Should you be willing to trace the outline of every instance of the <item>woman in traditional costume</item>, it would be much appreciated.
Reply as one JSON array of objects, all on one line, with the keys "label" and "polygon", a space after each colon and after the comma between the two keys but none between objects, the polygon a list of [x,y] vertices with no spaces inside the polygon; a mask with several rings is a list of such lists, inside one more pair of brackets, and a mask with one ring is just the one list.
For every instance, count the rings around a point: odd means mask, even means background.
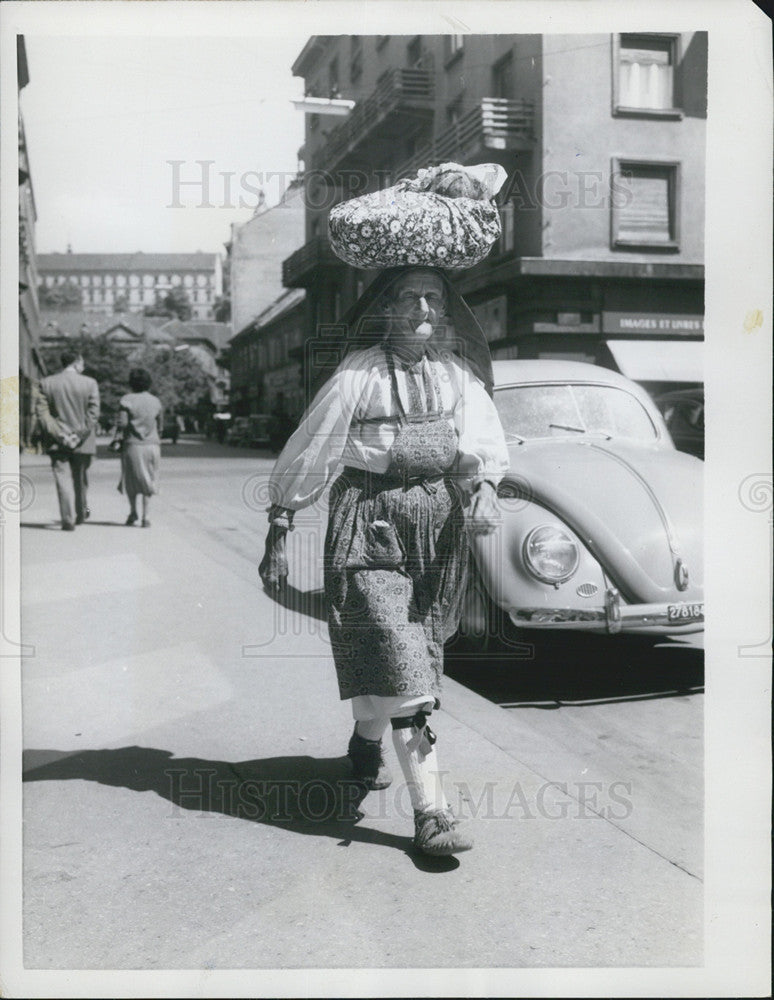
[{"label": "woman in traditional costume", "polygon": [[[441,268],[425,266],[450,235],[452,255],[460,232],[448,233],[439,222],[432,255],[414,246],[411,264],[383,270],[343,321],[348,330],[342,361],[314,399],[278,459],[271,480],[270,528],[260,572],[268,588],[280,587],[286,578],[285,535],[292,528],[293,512],[314,503],[344,465],[331,487],[324,559],[325,589],[331,642],[341,699],[351,699],[355,725],[348,749],[355,777],[370,789],[385,788],[392,781],[383,756],[382,737],[391,725],[393,742],[414,808],[416,848],[429,855],[448,855],[469,849],[473,842],[451,810],[442,788],[428,716],[439,705],[444,643],[458,627],[470,554],[466,534],[492,533],[500,519],[495,489],[508,467],[508,451],[492,397],[492,367],[487,342],[473,316]],[[332,240],[333,248],[350,263],[359,245],[353,231],[373,250],[374,212],[359,214],[361,198],[339,208],[357,212],[355,223],[348,223],[343,253],[340,232]],[[398,222],[422,223],[411,200]],[[395,245],[381,258],[394,261]],[[399,237],[401,230],[392,225],[387,234]]]}]

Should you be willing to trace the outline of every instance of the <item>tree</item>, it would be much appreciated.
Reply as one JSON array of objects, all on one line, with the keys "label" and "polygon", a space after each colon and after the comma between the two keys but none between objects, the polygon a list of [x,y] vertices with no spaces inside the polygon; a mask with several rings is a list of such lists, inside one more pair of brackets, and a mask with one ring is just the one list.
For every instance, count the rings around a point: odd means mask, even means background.
[{"label": "tree", "polygon": [[82,295],[80,286],[74,281],[68,280],[62,283],[48,286],[41,282],[38,289],[38,300],[41,308],[55,309],[70,308],[75,309],[82,306]]},{"label": "tree", "polygon": [[[101,422],[106,425],[113,422],[117,416],[119,399],[128,391],[128,375],[130,364],[124,350],[104,337],[94,337],[81,334],[67,339],[67,347],[78,351],[84,359],[86,374],[96,379],[99,385],[101,406]],[[41,352],[48,371],[55,372],[61,369],[60,355],[63,345],[55,346],[41,345]]]},{"label": "tree", "polygon": [[132,355],[132,366],[143,367],[150,373],[153,383],[152,390],[161,400],[165,411],[180,414],[188,413],[192,414],[197,411],[204,397],[209,398],[209,379],[199,363],[190,351],[147,345]]},{"label": "tree", "polygon": [[174,286],[168,294],[165,300],[165,304],[169,311],[182,321],[192,318],[192,308],[190,298],[186,289],[182,286]]},{"label": "tree", "polygon": [[227,323],[231,320],[231,301],[229,296],[226,295],[217,297],[213,305],[213,314],[215,321]]},{"label": "tree", "polygon": [[144,315],[149,316],[159,316],[176,317],[182,321],[190,319],[192,315],[192,307],[187,290],[182,286],[175,286],[165,295],[157,293],[155,305],[151,306],[145,306]]}]

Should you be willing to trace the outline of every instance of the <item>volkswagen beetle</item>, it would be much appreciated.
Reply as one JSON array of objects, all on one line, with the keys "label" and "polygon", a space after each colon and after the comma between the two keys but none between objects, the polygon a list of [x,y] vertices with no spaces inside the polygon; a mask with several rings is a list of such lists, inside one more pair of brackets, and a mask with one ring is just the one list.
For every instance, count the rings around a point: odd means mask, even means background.
[{"label": "volkswagen beetle", "polygon": [[643,389],[620,374],[589,364],[551,360],[495,361],[495,401],[508,442],[511,465],[498,490],[503,510],[502,525],[490,536],[470,538],[478,571],[472,576],[461,627],[463,636],[490,636],[495,619],[519,630],[578,630],[601,633],[680,634],[703,630],[702,461],[676,450],[658,408]]}]

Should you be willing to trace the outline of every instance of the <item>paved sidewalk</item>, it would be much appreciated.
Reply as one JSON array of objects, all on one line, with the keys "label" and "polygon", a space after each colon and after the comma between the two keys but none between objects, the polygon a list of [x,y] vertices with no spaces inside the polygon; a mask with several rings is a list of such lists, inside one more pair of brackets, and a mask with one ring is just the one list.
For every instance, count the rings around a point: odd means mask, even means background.
[{"label": "paved sidewalk", "polygon": [[[24,664],[25,966],[46,969],[647,966],[694,965],[701,963],[702,884],[680,859],[632,832],[637,819],[624,787],[611,792],[610,773],[595,773],[589,762],[548,740],[542,756],[540,723],[526,724],[448,678],[443,709],[433,719],[451,801],[474,825],[476,849],[451,861],[425,861],[412,853],[408,798],[398,778],[392,788],[366,797],[358,824],[341,820],[354,798],[343,754],[351,728],[350,708],[338,700],[325,629],[320,620],[278,607],[258,586],[256,569],[174,510],[164,494],[154,500],[151,529],[124,528],[125,500],[115,492],[112,467],[100,462],[92,483],[94,520],[71,534],[43,527],[52,510],[50,471],[33,460],[24,469],[40,487],[22,532],[24,641],[36,651]],[[581,803],[583,781],[604,784],[592,805]]]}]

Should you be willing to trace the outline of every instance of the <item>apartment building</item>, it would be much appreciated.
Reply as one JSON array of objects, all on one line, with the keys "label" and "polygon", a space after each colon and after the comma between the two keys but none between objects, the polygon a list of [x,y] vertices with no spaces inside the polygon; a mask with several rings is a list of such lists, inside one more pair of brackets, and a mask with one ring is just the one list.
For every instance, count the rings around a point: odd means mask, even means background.
[{"label": "apartment building", "polygon": [[220,255],[211,253],[75,253],[69,252],[38,254],[38,270],[43,285],[48,287],[69,282],[80,288],[82,309],[91,312],[112,312],[118,304],[131,311],[154,305],[159,297],[166,296],[173,288],[180,286],[187,292],[194,320],[206,320],[212,318],[214,303],[222,294],[222,264]]},{"label": "apartment building", "polygon": [[[20,97],[20,107],[18,121],[18,168],[19,266],[18,290],[19,346],[19,438],[23,447],[29,446],[34,422],[33,386],[47,372],[40,351],[40,313],[37,295],[38,275],[35,242],[35,226],[37,215]],[[17,83],[19,93],[30,82],[24,37],[19,35],[17,39]]]},{"label": "apartment building", "polygon": [[425,165],[452,160],[465,164],[499,162],[510,176],[498,198],[504,233],[485,261],[454,279],[486,332],[494,358],[562,357],[590,361],[617,368],[643,383],[694,383],[702,380],[705,137],[707,108],[707,37],[705,32],[550,35],[318,36],[308,39],[292,70],[304,78],[309,99],[304,145],[306,216],[305,243],[282,263],[285,286],[306,289],[305,335],[310,339],[329,328],[357,298],[374,273],[346,267],[331,253],[326,234],[329,208],[343,199],[384,187]]}]

